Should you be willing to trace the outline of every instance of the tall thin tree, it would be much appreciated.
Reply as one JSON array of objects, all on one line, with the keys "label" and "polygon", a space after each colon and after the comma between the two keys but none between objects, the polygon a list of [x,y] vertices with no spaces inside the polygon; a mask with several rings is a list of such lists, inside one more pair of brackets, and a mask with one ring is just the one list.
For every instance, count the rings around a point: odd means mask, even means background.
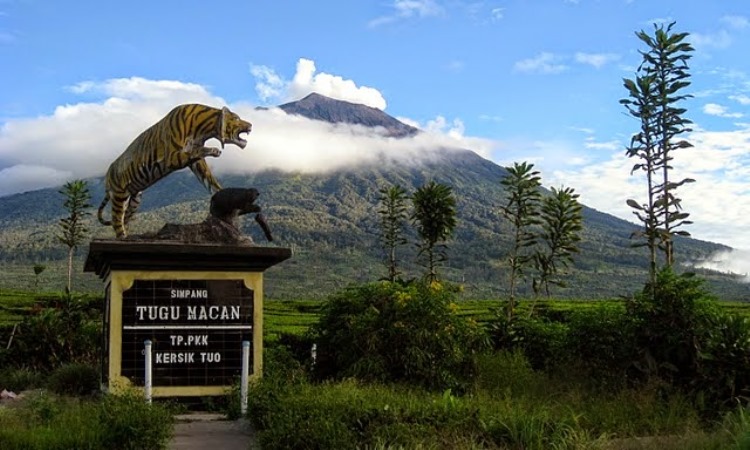
[{"label": "tall thin tree", "polygon": [[654,99],[655,133],[658,157],[658,167],[661,172],[661,182],[657,187],[659,194],[656,205],[662,228],[660,235],[661,248],[664,252],[666,266],[671,267],[674,263],[673,235],[690,235],[685,231],[676,231],[680,226],[693,223],[687,220],[689,214],[681,211],[681,200],[675,196],[674,192],[679,186],[696,181],[689,178],[676,182],[670,180],[671,161],[673,160],[672,152],[677,149],[693,147],[688,141],[675,139],[680,135],[692,131],[689,125],[693,122],[683,117],[687,109],[676,106],[678,103],[693,96],[682,92],[691,84],[688,62],[694,49],[686,40],[690,33],[672,33],[675,22],[671,22],[665,29],[663,25],[656,26],[653,38],[643,31],[636,33],[639,39],[648,46],[647,52],[641,52],[643,61],[639,69],[653,79]]},{"label": "tall thin tree", "polygon": [[534,165],[526,162],[516,163],[512,166],[505,168],[509,174],[500,181],[506,192],[506,204],[500,208],[504,215],[510,220],[513,231],[513,238],[508,260],[510,270],[509,281],[509,301],[507,307],[508,319],[512,319],[515,307],[515,298],[518,278],[524,276],[524,270],[533,260],[533,254],[527,249],[536,243],[537,236],[533,231],[533,227],[539,224],[539,210],[541,178],[538,171],[533,170]]},{"label": "tall thin tree", "polygon": [[631,173],[640,170],[645,171],[647,178],[647,200],[645,204],[631,199],[627,201],[645,228],[634,235],[645,237],[650,254],[650,281],[654,286],[657,268],[656,248],[663,250],[665,266],[670,268],[674,263],[674,249],[673,236],[678,235],[689,236],[688,232],[677,228],[691,223],[686,212],[682,211],[681,199],[675,195],[677,187],[696,181],[688,178],[675,182],[670,179],[674,149],[693,147],[687,140],[677,140],[679,135],[692,131],[689,125],[693,122],[683,117],[687,109],[677,106],[679,102],[692,96],[682,92],[690,84],[688,62],[694,49],[686,40],[689,34],[671,32],[676,22],[672,22],[666,28],[662,25],[655,25],[654,37],[641,30],[635,34],[647,46],[647,50],[640,52],[643,59],[634,80],[624,79],[624,85],[630,97],[620,101],[632,116],[641,121],[641,130],[633,136],[627,151],[628,156],[641,158],[641,162],[634,165]]},{"label": "tall thin tree", "polygon": [[75,180],[66,183],[59,192],[65,196],[64,206],[69,215],[59,221],[60,232],[57,236],[57,239],[68,247],[68,263],[67,292],[71,292],[72,286],[73,258],[75,250],[85,240],[88,230],[83,222],[84,218],[90,214],[87,209],[91,208],[90,202],[90,195],[87,182],[83,180]]},{"label": "tall thin tree", "polygon": [[404,226],[407,219],[407,202],[408,196],[404,188],[397,184],[389,187],[384,187],[379,190],[380,194],[380,208],[378,212],[381,218],[380,222],[381,232],[381,245],[386,254],[385,262],[388,272],[387,279],[392,282],[396,282],[401,274],[398,267],[397,249],[408,241],[404,238]]},{"label": "tall thin tree", "polygon": [[427,270],[424,278],[430,283],[438,280],[437,267],[447,259],[446,250],[448,246],[444,243],[453,235],[457,222],[456,200],[452,193],[452,189],[446,185],[431,181],[416,190],[412,197],[413,211],[411,218],[419,237],[418,248],[418,256],[425,259],[424,264]]},{"label": "tall thin tree", "polygon": [[539,248],[534,255],[534,261],[537,272],[533,285],[536,294],[543,292],[550,297],[549,285],[565,286],[564,281],[555,277],[561,268],[568,268],[569,264],[573,262],[573,254],[579,252],[578,243],[581,239],[580,233],[583,229],[582,206],[578,201],[579,195],[575,193],[574,188],[562,187],[559,190],[551,187],[552,195],[546,197],[542,200],[540,217],[541,229],[539,236]]}]

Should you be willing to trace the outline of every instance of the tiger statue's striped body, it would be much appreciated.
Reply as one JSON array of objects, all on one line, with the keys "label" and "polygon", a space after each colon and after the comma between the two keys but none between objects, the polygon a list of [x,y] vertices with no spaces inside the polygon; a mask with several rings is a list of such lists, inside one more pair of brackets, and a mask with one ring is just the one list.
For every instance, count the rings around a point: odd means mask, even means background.
[{"label": "tiger statue's striped body", "polygon": [[[221,153],[220,149],[203,145],[208,139],[217,138],[223,148],[226,143],[233,143],[241,148],[245,148],[246,142],[239,134],[251,132],[252,125],[225,107],[220,109],[198,104],[184,104],[176,107],[158,122],[140,134],[110,166],[105,177],[105,196],[98,210],[98,219],[103,225],[112,226],[118,239],[127,237],[126,226],[137,210],[143,191],[172,172],[188,167],[211,193],[220,190],[221,186],[212,174],[205,160],[206,157],[218,157]],[[103,209],[111,201],[111,221],[104,221]]]}]

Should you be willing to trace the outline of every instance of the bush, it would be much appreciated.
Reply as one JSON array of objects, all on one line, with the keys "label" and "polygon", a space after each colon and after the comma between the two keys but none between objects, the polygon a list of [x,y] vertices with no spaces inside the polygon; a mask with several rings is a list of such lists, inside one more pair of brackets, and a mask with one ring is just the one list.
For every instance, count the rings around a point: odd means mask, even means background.
[{"label": "bush", "polygon": [[102,432],[101,445],[103,449],[115,448],[125,450],[132,450],[159,449],[163,448],[171,437],[174,420],[172,413],[166,405],[156,403],[152,404],[145,403],[141,394],[132,391],[122,395],[110,395],[105,397],[99,405],[99,426]]},{"label": "bush", "polygon": [[495,313],[495,320],[492,325],[492,339],[496,350],[517,351],[522,351],[535,370],[550,370],[566,362],[568,354],[567,346],[568,328],[567,324],[547,320],[543,318],[515,316],[509,322],[506,313],[498,309]]},{"label": "bush", "polygon": [[68,293],[54,301],[50,301],[50,306],[24,318],[19,325],[16,336],[4,359],[20,367],[29,367],[36,370],[48,371],[67,363],[73,362],[95,364],[100,355],[101,335],[102,331],[101,318],[96,308],[91,304],[95,301],[84,297],[79,297]]},{"label": "bush", "polygon": [[100,391],[100,369],[89,365],[77,363],[72,363],[61,366],[53,371],[47,381],[47,387],[53,392],[59,394],[80,396],[92,395]]},{"label": "bush", "polygon": [[[479,433],[478,410],[446,391],[442,395],[430,394],[422,391],[376,385],[364,385],[352,379],[335,384],[327,383],[316,385],[303,382],[279,391],[275,385],[264,381],[253,387],[250,397],[250,417],[257,430],[261,446],[265,449],[312,449],[379,448],[459,448],[472,447],[465,436]],[[456,442],[470,444],[465,446]]]},{"label": "bush", "polygon": [[402,381],[434,389],[466,390],[476,375],[476,355],[487,346],[486,336],[475,322],[461,317],[456,313],[457,307],[454,302],[455,290],[436,282],[430,284],[416,283],[406,285],[388,282],[379,282],[349,288],[329,299],[323,307],[320,320],[312,329],[317,348],[316,372],[319,376],[340,378],[351,377],[380,381]]},{"label": "bush", "polygon": [[724,313],[715,316],[707,333],[707,340],[700,354],[700,364],[698,385],[699,391],[709,399],[733,406],[739,401],[746,402],[750,392],[750,319]]},{"label": "bush", "polygon": [[4,450],[58,450],[83,449],[154,450],[164,448],[172,434],[172,413],[165,406],[157,404],[151,405],[145,403],[140,395],[110,396],[103,398],[101,402],[79,401],[56,397],[41,390],[32,394],[12,410],[12,414],[3,414],[4,409],[0,409],[0,447]]},{"label": "bush", "polygon": [[0,374],[0,391],[4,389],[18,393],[22,391],[42,386],[43,382],[43,375],[29,369],[21,368],[19,369],[4,369]]},{"label": "bush", "polygon": [[718,310],[713,299],[705,289],[703,280],[690,274],[677,275],[672,270],[667,268],[658,273],[655,287],[648,284],[643,289],[628,306],[628,313],[632,316],[635,333],[634,337],[639,353],[636,366],[645,377],[657,377],[680,387],[688,387],[697,379],[700,361],[699,356],[703,345],[707,340],[712,318],[716,316]]},{"label": "bush", "polygon": [[603,305],[593,308],[577,311],[572,314],[569,325],[568,348],[570,359],[577,366],[583,370],[585,375],[595,384],[602,386],[613,384],[620,387],[626,383],[628,371],[634,363],[637,353],[634,340],[635,332],[632,321],[621,306]]}]

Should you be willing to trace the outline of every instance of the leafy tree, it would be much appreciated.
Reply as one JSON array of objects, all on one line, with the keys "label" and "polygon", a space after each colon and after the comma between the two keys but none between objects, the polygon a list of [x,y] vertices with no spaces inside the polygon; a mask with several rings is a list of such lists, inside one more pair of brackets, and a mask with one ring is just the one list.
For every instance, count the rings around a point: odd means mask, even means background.
[{"label": "leafy tree", "polygon": [[407,216],[407,207],[406,202],[408,197],[405,190],[399,185],[394,185],[389,187],[384,187],[380,189],[380,201],[381,207],[378,211],[381,217],[380,225],[381,227],[381,244],[386,253],[386,265],[388,269],[388,275],[386,279],[392,282],[396,281],[401,273],[398,269],[398,261],[396,253],[396,249],[407,242],[403,235],[403,231]]},{"label": "leafy tree", "polygon": [[501,181],[507,196],[507,203],[501,207],[502,212],[511,222],[513,229],[513,238],[511,250],[508,259],[510,270],[510,277],[509,300],[507,310],[509,320],[513,317],[517,279],[523,275],[523,271],[533,260],[533,255],[525,249],[536,244],[537,238],[531,227],[539,224],[539,204],[541,196],[539,189],[541,185],[541,179],[538,171],[533,170],[534,165],[524,162],[505,168],[509,174]]},{"label": "leafy tree", "polygon": [[35,276],[35,281],[34,286],[36,292],[38,290],[39,282],[40,275],[46,270],[46,265],[38,264],[33,265],[33,269]]},{"label": "leafy tree", "polygon": [[670,179],[672,152],[677,149],[693,147],[687,140],[677,140],[678,136],[692,130],[688,127],[692,122],[682,116],[687,110],[677,106],[678,102],[693,96],[681,93],[689,84],[688,61],[694,48],[685,40],[689,34],[671,32],[675,22],[671,22],[666,28],[662,25],[656,26],[653,38],[643,30],[635,34],[649,48],[641,53],[643,60],[638,70],[635,80],[624,79],[624,84],[631,98],[620,101],[632,116],[640,120],[642,128],[632,139],[627,151],[628,157],[638,157],[643,161],[634,165],[631,173],[640,170],[647,173],[648,195],[646,204],[640,204],[634,200],[628,200],[628,205],[634,209],[634,213],[644,224],[644,229],[635,235],[644,236],[650,251],[650,282],[654,285],[657,270],[656,249],[661,249],[664,253],[666,267],[671,267],[674,263],[673,235],[689,236],[688,232],[676,229],[691,222],[685,219],[690,215],[682,211],[681,200],[674,194],[677,187],[696,181],[688,178],[675,182]]},{"label": "leafy tree", "polygon": [[427,269],[425,277],[429,283],[438,280],[437,268],[439,264],[447,259],[445,251],[447,247],[444,242],[451,237],[456,225],[456,201],[449,186],[431,181],[419,188],[412,196],[413,210],[411,218],[419,238],[417,255],[426,259],[424,264]]},{"label": "leafy tree", "polygon": [[534,290],[537,294],[542,291],[549,297],[549,283],[564,287],[564,281],[554,278],[561,266],[565,268],[573,261],[573,254],[578,252],[577,244],[581,239],[580,233],[583,227],[582,222],[582,206],[578,201],[579,195],[575,193],[573,188],[562,188],[558,190],[553,187],[551,196],[545,197],[542,202],[540,219],[542,231],[539,236],[541,240],[541,247],[534,255],[534,263],[538,273],[538,278],[533,281]]},{"label": "leafy tree", "polygon": [[83,223],[83,219],[91,213],[86,210],[92,206],[89,203],[90,199],[90,195],[87,182],[83,180],[75,180],[66,183],[59,192],[65,196],[64,206],[68,212],[68,216],[60,220],[59,224],[60,228],[60,233],[57,237],[60,241],[68,247],[68,268],[67,291],[71,292],[72,276],[73,258],[76,247],[83,243],[86,236],[89,231]]}]

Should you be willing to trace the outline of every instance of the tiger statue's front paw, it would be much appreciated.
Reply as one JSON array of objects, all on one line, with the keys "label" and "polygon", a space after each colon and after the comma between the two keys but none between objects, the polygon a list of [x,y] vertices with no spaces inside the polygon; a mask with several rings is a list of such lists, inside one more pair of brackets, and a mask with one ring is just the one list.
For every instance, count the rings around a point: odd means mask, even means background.
[{"label": "tiger statue's front paw", "polygon": [[221,149],[214,147],[204,147],[204,157],[216,157],[220,156],[222,152]]}]

